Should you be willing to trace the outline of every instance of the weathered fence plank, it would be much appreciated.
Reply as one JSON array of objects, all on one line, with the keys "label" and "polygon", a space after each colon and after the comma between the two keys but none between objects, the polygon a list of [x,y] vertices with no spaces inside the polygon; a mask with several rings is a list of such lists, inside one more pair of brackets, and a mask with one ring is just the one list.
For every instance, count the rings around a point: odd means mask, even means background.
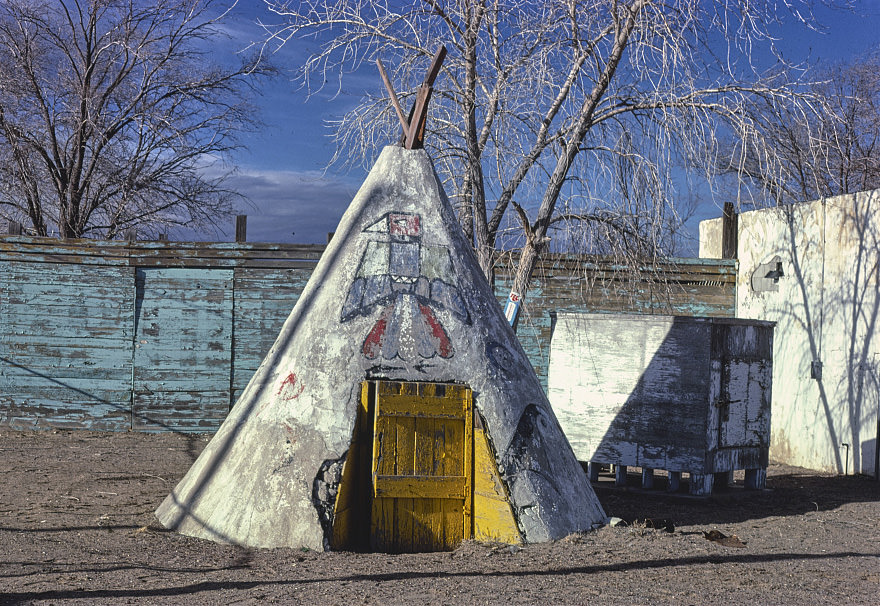
[{"label": "weathered fence plank", "polygon": [[131,358],[132,324],[127,312],[132,309],[134,294],[131,268],[119,266],[98,267],[76,263],[52,264],[4,260],[0,266],[0,415],[0,424],[22,427],[88,427],[96,429],[121,429],[130,425]]},{"label": "weathered fence plank", "polygon": [[203,430],[220,423],[229,409],[229,387],[232,370],[231,346],[233,319],[232,294],[233,272],[229,269],[192,269],[176,268],[137,268],[136,328],[133,362],[133,429]]},{"label": "weathered fence plank", "polygon": [[241,393],[264,357],[275,341],[284,323],[311,275],[311,269],[299,268],[270,269],[245,267],[236,269],[234,287],[235,327],[233,350],[234,362],[232,384],[232,399],[233,403]]},{"label": "weathered fence plank", "polygon": [[[191,431],[214,430],[246,385],[275,340],[325,246],[252,243],[204,243],[62,240],[0,235],[0,425]],[[523,309],[518,336],[546,388],[553,311],[627,311],[688,315],[734,315],[736,261],[674,260],[633,271],[605,259],[552,256],[540,263]],[[509,287],[503,267],[498,273],[498,299],[505,301]]]}]

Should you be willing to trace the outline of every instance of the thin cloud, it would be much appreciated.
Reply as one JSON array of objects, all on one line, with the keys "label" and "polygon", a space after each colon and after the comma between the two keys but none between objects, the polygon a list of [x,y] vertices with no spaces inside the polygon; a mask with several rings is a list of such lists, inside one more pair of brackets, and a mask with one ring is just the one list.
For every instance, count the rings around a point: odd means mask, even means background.
[{"label": "thin cloud", "polygon": [[226,183],[227,187],[245,196],[251,202],[240,206],[239,213],[248,215],[248,241],[277,242],[324,243],[328,232],[334,231],[342,215],[359,187],[359,182],[353,179],[325,174],[315,171],[251,171],[245,170],[232,175]]}]

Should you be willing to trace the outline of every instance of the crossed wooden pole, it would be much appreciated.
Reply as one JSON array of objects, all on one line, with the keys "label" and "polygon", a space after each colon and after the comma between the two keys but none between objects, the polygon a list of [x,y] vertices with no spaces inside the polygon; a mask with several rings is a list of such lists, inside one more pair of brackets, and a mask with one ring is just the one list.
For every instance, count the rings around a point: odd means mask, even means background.
[{"label": "crossed wooden pole", "polygon": [[445,46],[441,45],[436,52],[423,83],[418,90],[415,103],[409,114],[409,118],[405,117],[398,98],[380,58],[376,60],[379,71],[403,129],[403,134],[400,141],[400,145],[407,149],[419,149],[423,146],[428,104],[433,88],[433,84],[439,72],[447,52]]}]

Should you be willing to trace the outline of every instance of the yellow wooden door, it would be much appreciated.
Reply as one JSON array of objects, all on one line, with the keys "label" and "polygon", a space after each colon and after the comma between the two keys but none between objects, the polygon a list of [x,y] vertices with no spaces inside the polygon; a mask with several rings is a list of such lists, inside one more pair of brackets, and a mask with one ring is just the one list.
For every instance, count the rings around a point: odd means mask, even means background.
[{"label": "yellow wooden door", "polygon": [[374,390],[374,434],[372,460],[373,493],[371,519],[371,546],[373,550],[391,552],[417,552],[450,550],[472,535],[473,412],[471,391],[467,387],[451,384],[375,381],[369,388]]}]

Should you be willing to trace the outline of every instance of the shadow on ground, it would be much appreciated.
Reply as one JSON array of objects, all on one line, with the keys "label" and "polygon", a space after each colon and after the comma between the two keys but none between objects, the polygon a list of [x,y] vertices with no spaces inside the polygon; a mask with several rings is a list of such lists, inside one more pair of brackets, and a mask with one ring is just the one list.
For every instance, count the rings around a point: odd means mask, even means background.
[{"label": "shadow on ground", "polygon": [[826,475],[781,465],[773,465],[767,481],[767,489],[759,491],[743,490],[741,479],[729,487],[715,490],[710,497],[692,497],[687,494],[687,482],[683,480],[681,491],[673,494],[666,492],[665,478],[660,477],[655,480],[655,489],[645,490],[640,487],[640,475],[629,474],[627,487],[616,487],[609,477],[592,485],[608,515],[624,519],[661,518],[674,519],[676,526],[738,523],[770,517],[781,517],[833,510],[845,504],[880,502],[880,483],[873,478],[865,476]]}]

